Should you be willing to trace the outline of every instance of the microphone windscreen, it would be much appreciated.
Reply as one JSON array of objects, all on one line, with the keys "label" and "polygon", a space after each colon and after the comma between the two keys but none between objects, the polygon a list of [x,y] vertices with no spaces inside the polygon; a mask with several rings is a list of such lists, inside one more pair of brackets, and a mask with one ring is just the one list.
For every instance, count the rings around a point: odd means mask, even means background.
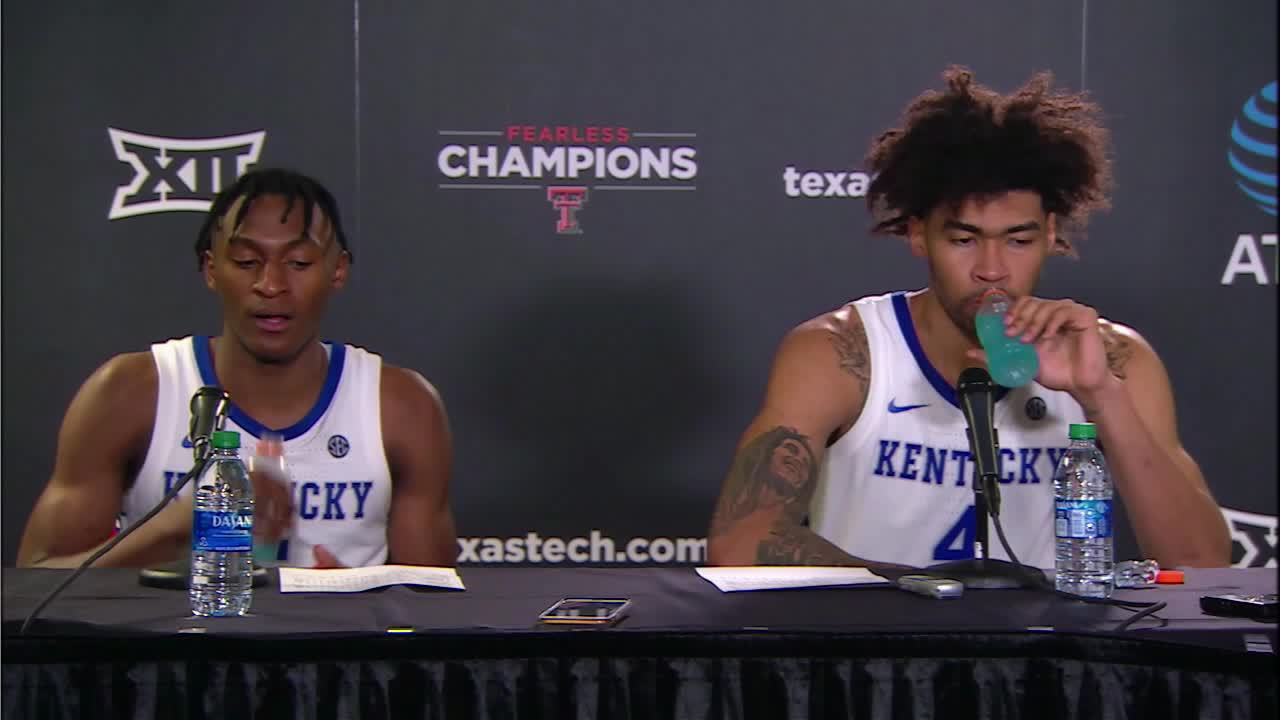
[{"label": "microphone windscreen", "polygon": [[959,375],[958,386],[962,388],[967,385],[987,385],[992,383],[992,378],[987,370],[979,367],[968,367]]}]

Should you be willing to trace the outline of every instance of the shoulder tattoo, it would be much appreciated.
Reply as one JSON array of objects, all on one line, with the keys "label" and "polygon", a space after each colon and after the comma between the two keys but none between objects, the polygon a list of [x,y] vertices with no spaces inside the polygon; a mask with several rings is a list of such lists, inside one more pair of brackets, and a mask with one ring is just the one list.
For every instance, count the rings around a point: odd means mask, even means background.
[{"label": "shoulder tattoo", "polygon": [[1126,378],[1126,366],[1133,354],[1133,344],[1131,340],[1118,332],[1110,324],[1104,324],[1099,328],[1104,345],[1108,367],[1113,375],[1122,380]]},{"label": "shoulder tattoo", "polygon": [[865,330],[859,318],[856,321],[843,325],[829,336],[838,357],[838,363],[841,370],[858,380],[864,391],[869,387],[870,377],[870,367],[869,346]]}]

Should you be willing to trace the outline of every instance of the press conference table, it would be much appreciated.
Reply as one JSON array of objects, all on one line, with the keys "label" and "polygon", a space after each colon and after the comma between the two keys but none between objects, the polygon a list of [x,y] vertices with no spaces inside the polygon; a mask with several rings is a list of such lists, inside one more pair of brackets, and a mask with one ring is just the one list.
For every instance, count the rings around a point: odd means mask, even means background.
[{"label": "press conference table", "polygon": [[[22,618],[67,571],[4,568],[3,573],[3,717],[290,718],[819,718],[940,717],[1053,718],[1271,718],[1276,714],[1276,624],[1202,615],[1197,602],[1203,594],[1277,592],[1275,569],[1188,570],[1186,585],[1118,591],[1117,598],[1167,601],[1168,608],[1120,633],[1115,629],[1132,611],[1074,601],[1031,590],[970,590],[960,600],[934,600],[882,585],[723,594],[688,568],[461,568],[466,592],[397,586],[358,594],[281,594],[273,574],[245,618],[189,617],[185,592],[141,587],[135,570],[91,569],[47,609],[25,636],[17,632]],[[551,629],[535,624],[537,614],[561,597],[631,597],[631,616],[614,629]],[[414,632],[389,634],[392,627],[412,627]]]}]

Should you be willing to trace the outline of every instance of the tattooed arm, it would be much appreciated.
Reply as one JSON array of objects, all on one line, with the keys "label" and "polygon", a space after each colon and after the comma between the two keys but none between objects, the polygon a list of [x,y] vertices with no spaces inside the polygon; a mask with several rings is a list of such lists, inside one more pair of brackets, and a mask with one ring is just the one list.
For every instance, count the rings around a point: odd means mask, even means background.
[{"label": "tattooed arm", "polygon": [[810,438],[792,427],[778,425],[749,438],[737,453],[713,518],[710,536],[712,562],[717,564],[816,565],[861,565],[865,564],[801,525],[815,488],[820,454],[814,451]]},{"label": "tattooed arm", "polygon": [[1220,509],[1213,497],[1196,462],[1183,447],[1178,434],[1173,392],[1164,366],[1151,346],[1131,328],[1101,320],[1099,324],[1110,375],[1116,380],[1110,390],[1082,399],[1089,419],[1097,424],[1117,489],[1144,554],[1159,561],[1162,566],[1227,566],[1230,560],[1230,536]]},{"label": "tattooed arm", "polygon": [[818,472],[828,439],[851,426],[862,406],[869,385],[870,367],[865,334],[856,311],[850,306],[803,324],[785,338],[777,354],[761,411],[744,434],[723,487],[711,523],[708,551],[710,563],[721,565],[840,565],[877,566],[882,564],[854,557],[802,525],[817,485]]}]

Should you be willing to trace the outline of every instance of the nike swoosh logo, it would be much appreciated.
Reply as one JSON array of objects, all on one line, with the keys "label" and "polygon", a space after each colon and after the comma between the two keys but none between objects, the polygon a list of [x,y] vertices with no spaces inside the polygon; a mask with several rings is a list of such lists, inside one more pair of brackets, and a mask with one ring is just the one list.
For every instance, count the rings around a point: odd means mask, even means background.
[{"label": "nike swoosh logo", "polygon": [[891,400],[888,406],[888,412],[895,414],[920,408],[927,407],[929,404],[922,404],[899,406],[895,404],[896,398]]}]

